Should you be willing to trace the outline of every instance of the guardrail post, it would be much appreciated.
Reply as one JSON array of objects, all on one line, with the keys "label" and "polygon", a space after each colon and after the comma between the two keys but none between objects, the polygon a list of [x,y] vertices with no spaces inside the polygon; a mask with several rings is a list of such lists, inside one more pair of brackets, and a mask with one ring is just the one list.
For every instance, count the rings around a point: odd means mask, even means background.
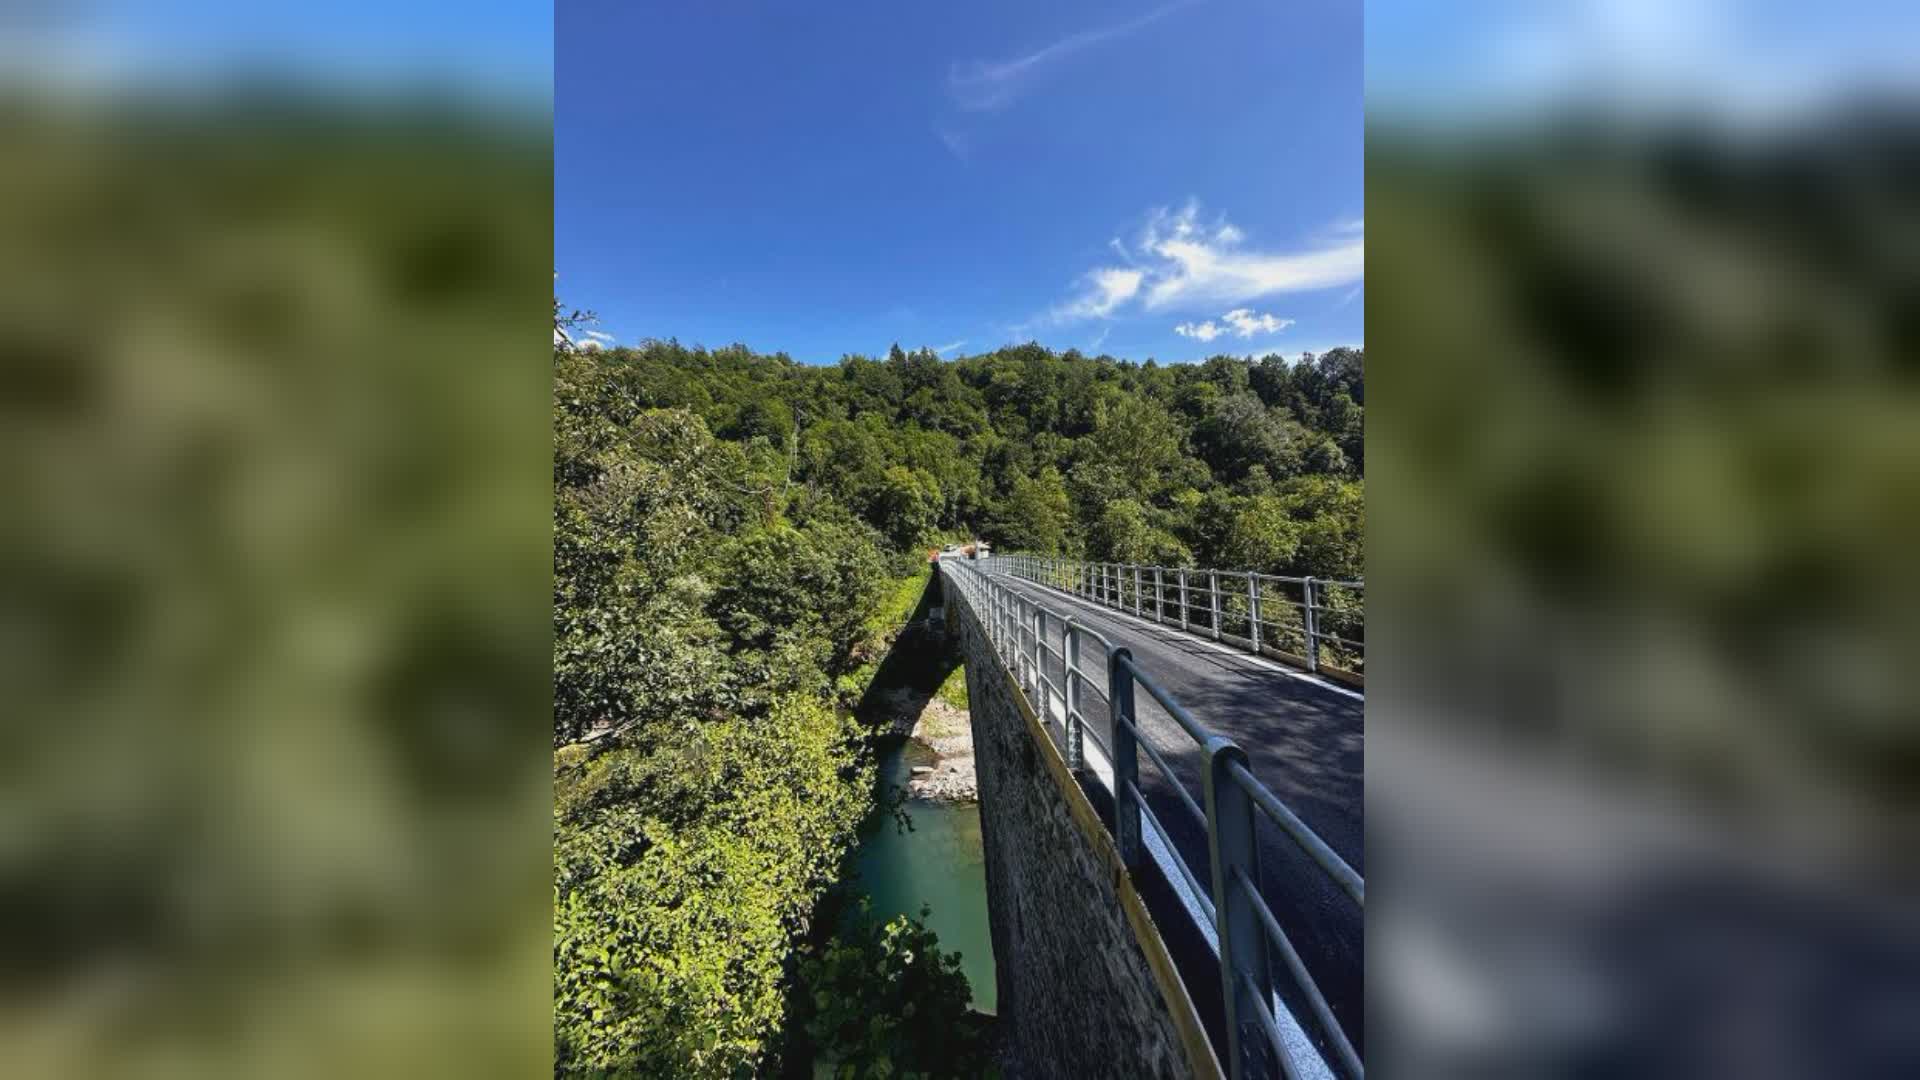
[{"label": "guardrail post", "polygon": [[1142,612],[1141,575],[1140,567],[1136,564],[1134,568],[1134,614],[1138,617]]},{"label": "guardrail post", "polygon": [[1307,667],[1310,672],[1319,672],[1319,656],[1317,622],[1314,599],[1314,579],[1309,576],[1303,579],[1303,593],[1304,603],[1303,616]]},{"label": "guardrail post", "polygon": [[1221,605],[1217,570],[1208,570],[1212,623],[1211,633],[1214,640],[1219,640],[1221,636]]},{"label": "guardrail post", "polygon": [[1109,709],[1111,716],[1110,746],[1112,751],[1113,793],[1115,812],[1115,837],[1123,863],[1131,870],[1139,870],[1141,863],[1141,814],[1135,794],[1138,772],[1135,725],[1134,685],[1129,648],[1111,648],[1107,655],[1109,678]]},{"label": "guardrail post", "polygon": [[[1038,699],[1041,685],[1033,654],[1029,653],[1025,658],[1026,662],[1030,699]],[[1038,601],[1028,600],[1029,616],[1023,629],[1034,636],[1037,644],[1038,632],[1038,621],[1041,615]]]},{"label": "guardrail post", "polygon": [[[1234,763],[1245,769],[1249,761],[1244,751],[1228,739],[1215,735],[1206,742],[1205,804],[1228,1045],[1228,1067],[1232,1077],[1267,1077],[1275,1074],[1259,1019],[1261,1006],[1271,1008],[1273,989],[1265,931],[1246,888],[1257,889],[1259,880],[1252,799],[1228,771]],[[1236,883],[1237,876],[1245,879],[1244,888]]]},{"label": "guardrail post", "polygon": [[1077,770],[1083,768],[1083,755],[1080,710],[1081,693],[1080,686],[1080,648],[1075,619],[1069,617],[1064,627],[1062,648],[1063,664],[1063,706],[1065,713],[1064,722],[1066,730],[1067,760],[1070,769]]},{"label": "guardrail post", "polygon": [[1249,633],[1253,654],[1258,655],[1261,651],[1260,614],[1260,599],[1257,575],[1253,572],[1248,572],[1248,595]]},{"label": "guardrail post", "polygon": [[1024,644],[1028,626],[1027,599],[1016,592],[1012,599],[1012,637],[1010,642],[1011,656],[1018,679],[1019,684],[1024,688],[1030,689],[1027,670],[1027,656]]},{"label": "guardrail post", "polygon": [[1008,592],[1008,609],[1006,621],[1008,632],[1007,640],[1002,645],[1016,677],[1016,682],[1023,685],[1023,654],[1021,648],[1021,621],[1023,617],[1022,607],[1023,599],[1017,594]]},{"label": "guardrail post", "polygon": [[1164,621],[1164,593],[1162,567],[1154,566],[1154,572],[1155,594],[1154,621],[1157,624]]},{"label": "guardrail post", "polygon": [[1033,659],[1035,688],[1041,706],[1040,712],[1043,725],[1051,720],[1049,693],[1044,663],[1045,654],[1044,643],[1046,620],[1046,610],[1036,602],[1035,607],[1035,625]]},{"label": "guardrail post", "polygon": [[1183,631],[1188,629],[1189,598],[1188,573],[1184,566],[1178,569],[1178,581],[1180,604],[1180,624]]}]

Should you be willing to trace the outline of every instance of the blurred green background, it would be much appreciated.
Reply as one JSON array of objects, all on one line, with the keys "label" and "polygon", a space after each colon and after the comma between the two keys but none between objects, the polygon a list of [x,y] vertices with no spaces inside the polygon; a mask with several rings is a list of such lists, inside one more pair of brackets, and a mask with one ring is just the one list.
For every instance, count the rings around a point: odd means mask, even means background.
[{"label": "blurred green background", "polygon": [[1920,1068],[1911,1008],[1920,973],[1914,853],[1920,845],[1920,192],[1920,16],[1909,5],[1588,1],[1549,5],[1477,0],[1450,6],[1374,0],[1368,4],[1369,621],[1368,856],[1382,887],[1368,913],[1370,1066],[1434,1076],[1893,1076]]},{"label": "blurred green background", "polygon": [[[550,1063],[550,575],[549,384],[551,137],[543,82],[549,41],[464,40],[474,22],[444,3],[385,18],[364,3],[316,13],[247,13],[236,4],[11,6],[0,20],[11,66],[0,87],[0,615],[0,680],[8,748],[0,760],[0,1074],[15,1076],[539,1075]],[[401,24],[445,64],[394,46]],[[465,55],[477,62],[466,84],[440,77]]]}]

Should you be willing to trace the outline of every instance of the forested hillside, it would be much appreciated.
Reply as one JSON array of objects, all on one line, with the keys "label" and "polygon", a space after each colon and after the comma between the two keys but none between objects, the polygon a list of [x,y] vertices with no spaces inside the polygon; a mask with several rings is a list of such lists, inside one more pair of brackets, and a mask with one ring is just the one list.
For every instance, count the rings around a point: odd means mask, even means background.
[{"label": "forested hillside", "polygon": [[594,354],[629,410],[686,409],[719,438],[736,444],[762,482],[781,491],[770,498],[803,515],[824,503],[845,508],[878,531],[891,548],[908,549],[940,534],[979,533],[1005,549],[1347,578],[1362,572],[1363,352],[1344,348],[1292,361],[1274,354],[1254,363],[1224,356],[1196,365],[1135,364],[1024,345],[952,362],[895,348],[885,361],[853,357],[826,368],[735,347],[711,350],[653,341],[639,347]]},{"label": "forested hillside", "polygon": [[964,1013],[969,993],[956,961],[933,952],[930,934],[904,925],[842,934],[830,949],[801,947],[873,797],[868,733],[849,718],[901,596],[918,596],[907,575],[926,572],[923,544],[978,532],[1011,549],[1351,577],[1361,573],[1362,354],[1341,349],[1308,363],[1216,359],[1198,366],[1142,366],[1025,346],[949,363],[923,352],[809,368],[782,357],[652,342],[636,350],[555,350],[555,1070],[565,1073],[726,1076],[802,1067],[814,1052],[865,1069],[976,1076],[984,1066]]}]

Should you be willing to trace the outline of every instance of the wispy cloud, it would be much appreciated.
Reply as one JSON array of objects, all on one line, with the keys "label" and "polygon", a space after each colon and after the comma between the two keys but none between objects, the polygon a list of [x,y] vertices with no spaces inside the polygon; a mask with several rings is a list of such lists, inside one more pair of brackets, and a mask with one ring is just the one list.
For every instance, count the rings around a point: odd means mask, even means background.
[{"label": "wispy cloud", "polygon": [[1227,312],[1219,318],[1223,321],[1216,323],[1212,318],[1200,323],[1187,322],[1174,326],[1174,333],[1206,343],[1228,332],[1247,340],[1256,335],[1277,333],[1293,325],[1295,320],[1279,318],[1271,314],[1257,313],[1249,309],[1242,308]]},{"label": "wispy cloud", "polygon": [[1131,306],[1146,312],[1230,307],[1220,323],[1187,323],[1192,338],[1211,341],[1203,327],[1213,324],[1215,335],[1230,332],[1242,337],[1282,329],[1289,323],[1239,305],[1275,295],[1352,285],[1364,280],[1364,226],[1360,219],[1338,222],[1315,243],[1298,250],[1257,250],[1249,247],[1245,232],[1221,216],[1205,221],[1196,201],[1175,210],[1163,207],[1151,213],[1132,246],[1113,240],[1109,245],[1127,261],[1125,266],[1097,267],[1080,276],[1077,292],[1045,313],[1044,320],[1056,324],[1095,318],[1113,318]]},{"label": "wispy cloud", "polygon": [[1135,249],[1156,256],[1159,261],[1141,301],[1148,311],[1212,303],[1234,304],[1283,293],[1305,291],[1350,284],[1364,277],[1364,239],[1358,232],[1304,251],[1255,251],[1243,249],[1244,233],[1223,220],[1211,226],[1201,223],[1197,203],[1190,202],[1179,211],[1161,210],[1151,217]]},{"label": "wispy cloud", "polygon": [[964,133],[943,127],[936,129],[936,133],[942,142],[953,156],[964,164],[971,160],[972,140]]},{"label": "wispy cloud", "polygon": [[1048,322],[1061,323],[1108,317],[1119,307],[1137,296],[1146,277],[1146,271],[1130,268],[1098,268],[1083,276],[1081,290],[1076,296],[1052,309],[1046,317]]},{"label": "wispy cloud", "polygon": [[1096,45],[1136,32],[1197,0],[1177,0],[1131,19],[1078,32],[1028,54],[1001,61],[976,60],[955,64],[949,69],[948,90],[956,104],[963,109],[980,111],[1002,108],[1017,99],[1035,75],[1049,66]]},{"label": "wispy cloud", "polygon": [[1110,335],[1111,331],[1111,327],[1107,326],[1102,328],[1100,332],[1087,346],[1087,351],[1091,352],[1100,348],[1106,341]]},{"label": "wispy cloud", "polygon": [[585,351],[594,351],[617,346],[617,340],[613,335],[589,329],[583,329],[578,331],[585,340],[580,342],[579,348]]},{"label": "wispy cloud", "polygon": [[938,355],[945,355],[959,348],[967,343],[967,339],[961,339],[954,342],[944,345],[933,347],[933,351]]}]

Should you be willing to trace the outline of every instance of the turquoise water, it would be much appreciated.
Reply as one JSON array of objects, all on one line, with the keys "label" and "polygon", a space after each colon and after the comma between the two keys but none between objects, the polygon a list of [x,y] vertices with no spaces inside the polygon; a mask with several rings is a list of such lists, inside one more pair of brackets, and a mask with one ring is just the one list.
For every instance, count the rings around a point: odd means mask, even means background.
[{"label": "turquoise water", "polygon": [[[977,806],[934,803],[915,800],[904,807],[913,824],[912,832],[901,832],[891,817],[878,817],[867,825],[854,861],[863,888],[871,895],[875,915],[883,920],[901,913],[918,917],[922,905],[932,908],[925,921],[938,936],[942,952],[961,952],[963,970],[971,985],[974,1010],[987,1013],[996,1011],[996,994],[985,890],[983,849]],[[906,783],[912,765],[930,763],[929,751],[916,743],[902,742],[882,750],[878,768],[883,792]]]}]

